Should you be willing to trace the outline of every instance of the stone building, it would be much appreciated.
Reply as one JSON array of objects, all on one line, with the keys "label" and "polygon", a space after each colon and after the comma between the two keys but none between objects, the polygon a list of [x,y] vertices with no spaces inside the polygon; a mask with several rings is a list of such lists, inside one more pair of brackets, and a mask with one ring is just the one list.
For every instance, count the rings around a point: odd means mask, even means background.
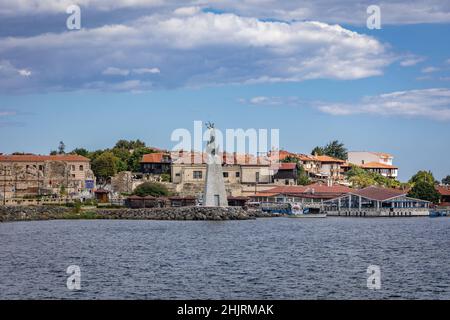
[{"label": "stone building", "polygon": [[146,154],[142,157],[140,164],[141,168],[141,172],[145,174],[159,175],[166,174],[170,174],[171,166],[171,158],[169,153],[163,152],[156,153]]},{"label": "stone building", "polygon": [[55,196],[66,195],[75,197],[81,194],[91,193],[95,185],[95,178],[90,166],[90,160],[85,157],[77,155],[43,155],[25,154],[23,155],[0,155],[0,198],[5,199],[41,196]]},{"label": "stone building", "polygon": [[[241,196],[244,188],[256,185],[262,185],[273,184],[273,174],[269,163],[260,158],[253,157],[248,155],[222,154],[223,159],[222,166],[222,171],[226,189],[229,196]],[[200,195],[206,181],[207,163],[207,159],[206,154],[195,152],[181,152],[178,154],[172,153],[171,180],[176,187],[176,191],[183,195]]]},{"label": "stone building", "polygon": [[308,155],[296,153],[289,152],[284,150],[279,150],[279,160],[284,161],[288,158],[292,159],[296,159],[300,163],[311,178],[317,180],[321,180],[326,181],[330,180],[335,182],[340,181],[344,179],[343,171],[342,167],[345,163],[345,161],[328,156],[324,155]]}]

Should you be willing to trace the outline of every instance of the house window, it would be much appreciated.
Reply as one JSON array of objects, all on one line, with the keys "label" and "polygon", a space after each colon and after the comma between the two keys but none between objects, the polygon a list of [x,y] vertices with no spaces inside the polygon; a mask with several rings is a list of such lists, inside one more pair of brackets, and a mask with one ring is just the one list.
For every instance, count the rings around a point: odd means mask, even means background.
[{"label": "house window", "polygon": [[74,171],[75,171],[75,165],[71,165],[71,170]]},{"label": "house window", "polygon": [[79,167],[79,171],[83,171],[84,169],[83,165],[80,165]]},{"label": "house window", "polygon": [[193,178],[196,179],[202,179],[202,171],[193,171]]},{"label": "house window", "polygon": [[180,173],[176,173],[175,175],[176,177],[180,177]]},{"label": "house window", "polygon": [[236,178],[239,178],[240,176],[240,172],[236,172],[235,175]]},{"label": "house window", "polygon": [[75,174],[70,175],[73,177],[71,178],[75,178]]},{"label": "house window", "polygon": [[42,171],[43,171],[43,165],[39,165],[39,170]]},{"label": "house window", "polygon": [[223,176],[224,178],[228,178],[229,177],[229,173],[227,172],[223,172]]}]

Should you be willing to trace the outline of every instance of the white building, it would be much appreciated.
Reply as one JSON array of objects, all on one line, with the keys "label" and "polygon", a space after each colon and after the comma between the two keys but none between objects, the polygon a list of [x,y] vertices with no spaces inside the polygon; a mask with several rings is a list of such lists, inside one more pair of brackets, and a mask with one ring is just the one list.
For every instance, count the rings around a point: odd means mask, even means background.
[{"label": "white building", "polygon": [[376,152],[358,151],[349,151],[348,154],[348,162],[351,164],[357,165],[366,170],[378,173],[386,177],[397,178],[398,174],[398,167],[393,165],[393,156],[389,154],[385,153]]}]

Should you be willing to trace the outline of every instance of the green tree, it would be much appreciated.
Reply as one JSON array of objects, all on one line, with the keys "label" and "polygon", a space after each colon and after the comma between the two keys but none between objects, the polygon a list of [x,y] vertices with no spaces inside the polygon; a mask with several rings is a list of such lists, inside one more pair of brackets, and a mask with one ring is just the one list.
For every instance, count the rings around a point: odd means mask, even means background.
[{"label": "green tree", "polygon": [[141,147],[143,148],[138,148],[133,151],[128,159],[128,164],[127,162],[128,169],[129,171],[136,172],[140,171],[140,163],[144,154],[154,153],[154,150],[146,147]]},{"label": "green tree", "polygon": [[75,154],[82,156],[87,157],[89,156],[89,151],[84,148],[77,148],[75,149],[70,153]]},{"label": "green tree", "polygon": [[139,148],[145,148],[146,146],[145,142],[143,142],[138,139],[134,141],[135,140],[123,140],[124,139],[117,141],[117,142],[114,148],[121,149],[131,150]]},{"label": "green tree", "polygon": [[286,163],[296,163],[297,169],[297,184],[300,185],[309,185],[311,182],[307,172],[306,171],[298,158],[294,156],[288,156],[281,161],[281,162]]},{"label": "green tree", "polygon": [[321,156],[325,154],[325,151],[323,147],[316,146],[311,152],[312,156],[313,155]]},{"label": "green tree", "polygon": [[96,177],[103,179],[113,176],[117,173],[117,164],[119,160],[112,152],[107,151],[101,154],[92,161],[92,169]]},{"label": "green tree", "polygon": [[379,186],[389,188],[399,188],[405,186],[397,180],[383,176],[377,173],[365,170],[357,166],[352,165],[351,169],[346,173],[347,178],[353,187],[359,188],[363,188],[374,185],[375,186]]},{"label": "green tree", "polygon": [[347,160],[348,158],[348,152],[343,143],[342,143],[337,140],[335,140],[330,142],[325,146],[323,147],[317,146],[312,150],[311,154],[314,155],[319,155],[317,156],[325,155],[339,159],[343,160]]},{"label": "green tree", "polygon": [[159,183],[151,182],[145,182],[137,187],[134,191],[133,194],[140,196],[149,196],[147,195],[154,196],[168,196],[169,192],[165,186]]},{"label": "green tree", "polygon": [[117,164],[117,168],[118,172],[125,171],[129,171],[129,168],[128,163],[131,156],[131,154],[130,150],[122,148],[114,148],[110,151],[118,158]]},{"label": "green tree", "polygon": [[422,171],[418,171],[414,176],[413,175],[409,181],[409,183],[413,186],[417,183],[422,181],[430,184],[433,185],[437,182],[436,181],[431,171],[420,170]]},{"label": "green tree", "polygon": [[414,183],[414,185],[410,191],[409,190],[408,196],[415,198],[424,200],[429,201],[434,203],[438,203],[440,196],[435,187],[434,184],[423,180],[418,180],[418,181]]},{"label": "green tree", "polygon": [[450,185],[450,175],[447,175],[446,177],[442,179],[442,184],[446,185]]},{"label": "green tree", "polygon": [[297,175],[297,184],[300,185],[309,185],[311,182],[307,172],[301,164],[297,163],[298,174]]},{"label": "green tree", "polygon": [[65,154],[65,149],[66,147],[63,141],[60,141],[58,147],[58,154]]},{"label": "green tree", "polygon": [[343,160],[347,160],[348,158],[348,152],[343,143],[339,142],[338,140],[334,140],[326,145],[324,148],[324,154],[329,156],[332,157]]}]

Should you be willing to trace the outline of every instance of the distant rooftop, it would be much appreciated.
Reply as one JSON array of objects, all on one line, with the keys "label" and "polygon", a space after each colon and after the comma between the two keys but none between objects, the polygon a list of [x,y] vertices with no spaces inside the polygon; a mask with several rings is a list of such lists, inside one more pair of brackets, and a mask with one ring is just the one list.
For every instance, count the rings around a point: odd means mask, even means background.
[{"label": "distant rooftop", "polygon": [[27,154],[22,155],[0,155],[0,162],[33,162],[56,161],[62,161],[83,162],[89,162],[90,159],[80,155],[69,154],[57,155],[43,155]]}]

